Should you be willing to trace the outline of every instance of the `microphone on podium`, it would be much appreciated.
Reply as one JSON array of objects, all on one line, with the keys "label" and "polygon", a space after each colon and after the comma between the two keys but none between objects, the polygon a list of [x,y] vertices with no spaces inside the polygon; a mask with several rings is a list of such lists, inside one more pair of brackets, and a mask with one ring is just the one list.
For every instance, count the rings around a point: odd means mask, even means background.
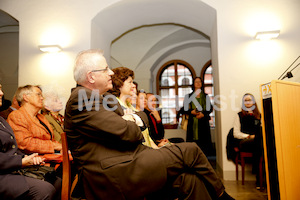
[{"label": "microphone on podium", "polygon": [[293,76],[292,71],[300,65],[300,63],[299,63],[293,68],[289,71],[288,71],[292,66],[300,57],[299,55],[293,62],[283,73],[278,79],[278,80],[282,80],[287,77],[288,78],[292,78]]}]

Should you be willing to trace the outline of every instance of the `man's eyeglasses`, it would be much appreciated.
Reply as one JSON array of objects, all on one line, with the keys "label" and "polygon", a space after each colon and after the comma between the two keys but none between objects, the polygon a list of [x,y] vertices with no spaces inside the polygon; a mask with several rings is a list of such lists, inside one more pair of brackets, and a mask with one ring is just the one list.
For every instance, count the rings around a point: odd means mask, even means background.
[{"label": "man's eyeglasses", "polygon": [[107,66],[107,67],[103,69],[93,70],[90,72],[101,72],[99,71],[107,72],[111,69]]},{"label": "man's eyeglasses", "polygon": [[43,97],[43,94],[38,92],[32,92],[28,94],[33,94],[38,96],[39,97]]}]

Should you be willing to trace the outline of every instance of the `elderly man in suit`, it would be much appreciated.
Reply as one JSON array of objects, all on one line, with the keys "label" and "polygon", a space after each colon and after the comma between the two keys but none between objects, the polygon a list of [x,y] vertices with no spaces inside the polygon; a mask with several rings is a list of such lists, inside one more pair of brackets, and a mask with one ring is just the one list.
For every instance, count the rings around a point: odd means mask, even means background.
[{"label": "elderly man in suit", "polygon": [[65,110],[65,130],[73,157],[79,171],[79,183],[83,185],[85,195],[87,199],[123,200],[156,199],[234,199],[225,192],[225,188],[199,147],[194,143],[181,143],[163,147],[159,149],[154,149],[142,145],[142,138],[141,127],[147,126],[147,116],[143,113],[130,114],[124,115],[123,111],[116,98],[106,92],[113,87],[111,77],[113,73],[108,66],[101,50],[87,50],[80,53],[75,60],[74,75],[77,85],[72,91]]}]

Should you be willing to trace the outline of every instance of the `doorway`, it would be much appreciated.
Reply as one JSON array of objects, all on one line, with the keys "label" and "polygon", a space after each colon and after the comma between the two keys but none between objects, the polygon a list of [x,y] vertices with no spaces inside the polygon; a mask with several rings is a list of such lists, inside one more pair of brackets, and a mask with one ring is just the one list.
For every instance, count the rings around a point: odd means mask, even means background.
[{"label": "doorway", "polygon": [[[18,61],[19,53],[18,55],[19,49],[19,23],[16,19],[0,9],[0,67],[0,82],[2,85],[2,89],[4,93],[4,99],[11,101],[14,94],[18,87]],[[7,106],[3,104],[2,109],[3,109]]]}]

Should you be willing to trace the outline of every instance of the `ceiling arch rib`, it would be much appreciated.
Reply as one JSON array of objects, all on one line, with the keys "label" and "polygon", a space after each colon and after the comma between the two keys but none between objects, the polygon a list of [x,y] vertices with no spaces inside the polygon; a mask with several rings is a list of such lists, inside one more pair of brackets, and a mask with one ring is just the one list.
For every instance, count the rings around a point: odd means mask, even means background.
[{"label": "ceiling arch rib", "polygon": [[143,62],[155,55],[157,55],[157,52],[163,53],[163,52],[168,50],[173,47],[180,46],[184,43],[190,43],[194,41],[201,46],[202,44],[206,45],[210,43],[208,37],[200,32],[184,26],[172,24],[158,24],[160,25],[147,26],[143,26],[129,31],[123,34],[113,41],[111,48],[111,55],[118,63],[122,63],[122,67],[123,66],[130,68],[134,70],[138,68]]},{"label": "ceiling arch rib", "polygon": [[[194,40],[187,40],[179,42],[174,43],[164,47],[165,48],[157,49],[159,50],[155,52],[156,56],[157,54],[159,55],[155,57],[155,60],[161,60],[168,56],[177,52],[178,51],[179,51],[193,47],[205,47],[210,48],[210,42],[206,40],[198,40],[192,39]],[[144,62],[152,56],[154,56],[154,54],[150,55],[145,55],[143,59],[139,62],[135,69],[135,70],[139,69],[140,65],[141,67],[143,62]],[[151,72],[151,67],[150,70]],[[154,65],[153,67],[155,67]]]},{"label": "ceiling arch rib", "polygon": [[170,49],[165,51],[165,52],[160,54],[160,56],[156,58],[155,62],[153,64],[150,68],[150,71],[153,71],[162,60],[170,55],[175,53],[175,52],[194,47],[199,47],[201,44],[201,46],[210,48],[210,43],[205,42],[203,41],[199,41],[198,43],[195,41],[188,43],[178,44],[178,46],[170,48]]},{"label": "ceiling arch rib", "polygon": [[210,41],[204,36],[198,32],[192,31],[190,29],[182,28],[180,29],[179,29],[175,32],[168,34],[170,35],[165,35],[155,44],[150,46],[150,47],[147,53],[142,57],[140,61],[137,65],[136,68],[137,68],[146,60],[158,52],[165,49],[167,52],[171,48],[175,48],[179,46],[183,46],[184,44],[195,43],[196,46],[210,45]]}]

